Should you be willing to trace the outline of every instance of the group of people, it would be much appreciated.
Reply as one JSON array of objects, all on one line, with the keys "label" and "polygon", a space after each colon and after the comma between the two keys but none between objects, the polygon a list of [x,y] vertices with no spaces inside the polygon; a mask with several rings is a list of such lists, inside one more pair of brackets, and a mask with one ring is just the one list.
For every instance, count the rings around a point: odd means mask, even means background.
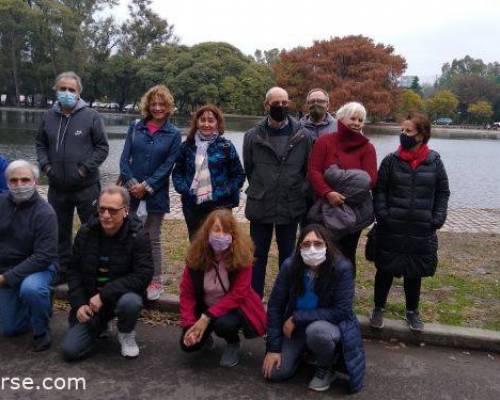
[{"label": "group of people", "polygon": [[[362,104],[350,101],[331,115],[328,92],[316,87],[307,94],[307,113],[299,122],[288,114],[289,94],[280,87],[269,88],[264,101],[266,116],[244,135],[243,165],[232,141],[224,136],[224,116],[214,104],[195,110],[184,143],[179,129],[171,122],[175,100],[163,84],[150,88],[141,99],[142,118],[129,127],[120,161],[119,182],[101,189],[98,169],[109,153],[103,119],[81,99],[82,82],[74,72],[64,72],[55,79],[56,103],[44,116],[35,141],[39,167],[23,159],[5,163],[6,193],[0,194],[0,326],[5,337],[33,331],[33,351],[44,351],[51,346],[50,318],[52,313],[51,284],[67,281],[70,306],[69,329],[61,342],[64,359],[71,362],[91,354],[99,337],[110,335],[112,320],[117,319],[117,336],[123,356],[132,358],[140,355],[134,330],[145,300],[156,301],[163,293],[161,228],[165,213],[169,213],[169,178],[180,196],[190,242],[180,288],[181,349],[186,352],[213,349],[213,333],[226,341],[220,366],[233,367],[240,361],[240,334],[247,338],[266,337],[266,351],[261,372],[267,380],[278,381],[292,377],[306,353],[316,369],[308,387],[319,392],[329,389],[336,369],[346,373],[352,393],[362,388],[366,360],[358,321],[353,310],[356,269],[356,251],[362,230],[376,222],[372,230],[376,271],[373,310],[370,321],[373,328],[382,329],[384,308],[394,277],[404,277],[406,317],[411,330],[420,331],[424,328],[418,312],[421,278],[434,275],[437,264],[437,230],[445,223],[449,193],[447,174],[438,153],[428,148],[432,125],[422,114],[411,115],[402,123],[399,148],[385,157],[378,170],[375,148],[363,131],[367,113]],[[262,301],[266,287],[266,269],[273,232],[278,246],[280,270],[274,282],[267,282],[271,292],[266,306]],[[237,221],[231,209],[238,206],[245,179],[248,183],[245,214],[250,223],[249,235]],[[48,203],[36,191],[40,168],[49,179]],[[72,241],[75,208],[82,224]]]}]

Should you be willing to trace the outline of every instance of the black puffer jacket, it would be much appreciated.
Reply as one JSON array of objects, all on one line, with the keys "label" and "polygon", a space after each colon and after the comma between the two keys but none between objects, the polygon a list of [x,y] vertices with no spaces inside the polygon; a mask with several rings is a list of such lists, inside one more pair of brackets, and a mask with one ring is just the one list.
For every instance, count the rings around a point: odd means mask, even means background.
[{"label": "black puffer jacket", "polygon": [[80,306],[87,304],[90,298],[99,292],[104,305],[112,305],[125,293],[134,292],[142,296],[153,276],[153,265],[149,238],[142,228],[142,224],[138,218],[128,216],[120,230],[112,239],[116,239],[111,248],[109,267],[109,282],[100,288],[97,287],[97,270],[99,263],[99,241],[102,234],[99,222],[95,220],[84,226],[80,229],[75,239],[72,258],[68,274],[69,298],[73,312],[77,311]]},{"label": "black puffer jacket", "polygon": [[391,273],[395,276],[417,277],[434,275],[437,264],[437,251],[438,245],[436,231],[445,224],[450,193],[447,174],[438,152],[430,151],[427,159],[418,166],[416,170],[412,169],[408,162],[401,159],[397,153],[392,153],[385,157],[379,169],[377,185],[374,191],[374,205],[375,213],[378,224],[377,228],[375,264],[378,269]]},{"label": "black puffer jacket", "polygon": [[245,214],[250,221],[262,223],[288,224],[300,221],[305,213],[307,206],[306,201],[308,188],[306,175],[309,154],[312,147],[312,139],[306,129],[300,127],[296,121],[289,117],[289,122],[292,128],[292,133],[289,138],[284,154],[279,155],[268,139],[267,116],[255,126],[245,133],[243,148],[244,166],[249,184],[247,191],[247,198]]}]

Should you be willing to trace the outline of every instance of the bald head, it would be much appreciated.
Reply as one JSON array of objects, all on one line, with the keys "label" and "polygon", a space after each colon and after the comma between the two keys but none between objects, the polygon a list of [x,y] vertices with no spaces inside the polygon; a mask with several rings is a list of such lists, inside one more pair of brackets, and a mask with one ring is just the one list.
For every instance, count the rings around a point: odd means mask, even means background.
[{"label": "bald head", "polygon": [[267,91],[265,100],[265,104],[268,105],[272,104],[276,102],[280,102],[280,103],[284,102],[288,103],[289,98],[288,95],[287,91],[280,87],[275,86],[271,88]]}]

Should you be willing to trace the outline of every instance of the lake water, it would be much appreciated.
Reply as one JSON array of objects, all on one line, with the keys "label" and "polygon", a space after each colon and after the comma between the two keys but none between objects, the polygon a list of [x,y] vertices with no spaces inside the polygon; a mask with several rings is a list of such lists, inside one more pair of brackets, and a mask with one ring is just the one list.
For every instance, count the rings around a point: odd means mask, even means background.
[{"label": "lake water", "polygon": [[[487,208],[500,209],[500,184],[499,176],[500,140],[475,140],[431,139],[429,146],[440,153],[448,173],[452,193],[450,201],[450,208]],[[0,109],[0,152],[10,160],[20,158],[36,161],[34,142],[37,127],[43,114],[38,112],[30,112],[8,111]],[[118,165],[124,139],[123,134],[134,117],[115,115],[104,115],[106,125],[110,134],[110,154],[101,169],[104,181],[114,181],[118,172]],[[232,117],[226,120],[226,134],[233,142],[241,155],[244,131],[253,125],[257,119]],[[385,155],[396,149],[399,142],[398,135],[383,135],[370,133],[369,127],[366,132],[368,136],[376,148],[379,163]],[[186,120],[178,119],[174,122],[183,129],[186,125]]]}]

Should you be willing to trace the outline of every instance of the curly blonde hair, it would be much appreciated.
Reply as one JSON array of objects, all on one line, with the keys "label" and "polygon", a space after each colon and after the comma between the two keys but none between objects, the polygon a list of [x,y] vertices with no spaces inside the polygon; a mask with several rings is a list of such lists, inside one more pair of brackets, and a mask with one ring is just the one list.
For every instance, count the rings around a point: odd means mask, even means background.
[{"label": "curly blonde hair", "polygon": [[243,231],[230,210],[224,209],[217,209],[210,213],[203,224],[196,233],[195,237],[188,250],[186,261],[188,267],[194,270],[204,270],[210,268],[216,260],[214,252],[212,248],[209,244],[208,238],[211,230],[216,221],[219,220],[224,232],[232,236],[232,243],[229,251],[226,251],[223,260],[228,271],[234,271],[251,266],[253,262],[254,245],[249,235]]},{"label": "curly blonde hair", "polygon": [[145,119],[151,119],[151,114],[149,110],[150,104],[157,98],[165,102],[166,106],[168,110],[168,115],[170,116],[174,108],[174,99],[171,93],[168,88],[164,85],[157,85],[150,88],[142,97],[140,103],[140,109],[141,113]]}]

